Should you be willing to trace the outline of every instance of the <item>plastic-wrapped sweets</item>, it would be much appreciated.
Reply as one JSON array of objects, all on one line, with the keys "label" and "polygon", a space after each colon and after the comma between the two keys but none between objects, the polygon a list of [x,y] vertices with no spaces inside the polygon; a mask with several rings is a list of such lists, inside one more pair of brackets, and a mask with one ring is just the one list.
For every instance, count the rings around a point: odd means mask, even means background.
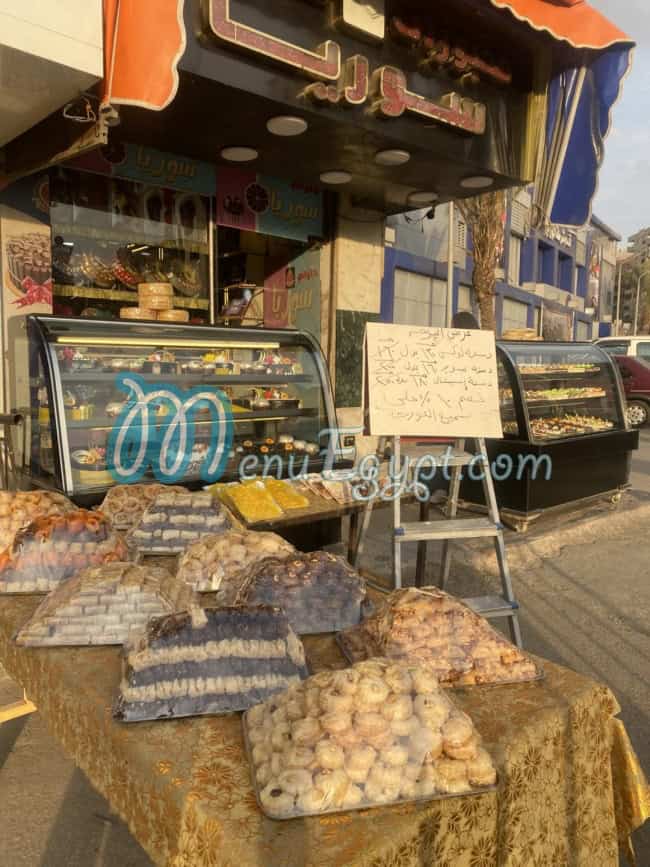
[{"label": "plastic-wrapped sweets", "polygon": [[63,515],[38,518],[16,534],[13,544],[0,555],[0,593],[26,593],[49,592],[76,572],[87,567],[115,561],[128,560],[128,550],[123,540],[112,527],[107,518],[100,513],[83,510],[74,510]]},{"label": "plastic-wrapped sweets", "polygon": [[157,483],[147,484],[118,485],[110,489],[101,505],[100,509],[111,521],[114,527],[118,529],[130,529],[139,522],[146,510],[160,493],[176,493],[187,494],[188,492],[185,488],[178,486],[167,486]]},{"label": "plastic-wrapped sweets", "polygon": [[23,646],[111,645],[124,643],[132,630],[142,629],[152,617],[188,610],[194,605],[198,605],[198,599],[190,588],[164,568],[123,563],[108,563],[82,570],[61,584],[46,597],[30,619],[16,635],[16,644]]},{"label": "plastic-wrapped sweets", "polygon": [[316,551],[284,561],[269,561],[262,564],[247,579],[237,599],[239,604],[267,604],[280,607],[285,611],[294,630],[299,634],[313,634],[337,631],[358,624],[361,618],[361,609],[366,597],[366,585],[360,575],[350,567],[343,558],[323,551]]},{"label": "plastic-wrapped sweets", "polygon": [[0,550],[4,550],[11,545],[17,532],[25,527],[38,517],[47,517],[53,515],[60,515],[76,509],[75,505],[63,495],[54,492],[42,491],[20,491],[14,492],[0,491]]},{"label": "plastic-wrapped sweets", "polygon": [[203,536],[224,532],[230,528],[230,521],[221,503],[208,492],[182,493],[167,491],[158,495],[145,512],[140,521],[130,532],[128,536],[129,545],[144,553],[159,554],[171,554],[180,553]]},{"label": "plastic-wrapped sweets", "polygon": [[244,716],[244,729],[255,790],[262,810],[272,818],[281,819],[372,807],[382,805],[484,792],[496,783],[496,769],[469,717],[455,706],[447,692],[439,689],[434,673],[426,665],[376,659],[362,662],[347,670],[321,672],[249,711]]},{"label": "plastic-wrapped sweets", "polygon": [[221,535],[205,537],[188,548],[180,559],[178,577],[200,592],[217,592],[216,602],[220,605],[232,605],[245,579],[252,569],[268,558],[284,559],[296,555],[296,548],[274,533],[230,530]]},{"label": "plastic-wrapped sweets", "polygon": [[297,683],[307,675],[304,648],[281,611],[266,606],[248,608],[232,607],[193,609],[188,614],[177,614],[155,619],[138,635],[132,635],[124,649],[124,669],[120,692],[115,707],[115,717],[128,722],[211,714],[219,714],[246,709]]},{"label": "plastic-wrapped sweets", "polygon": [[434,587],[423,589],[407,589],[396,591],[389,595],[378,610],[360,625],[338,635],[338,641],[348,659],[353,662],[375,656],[425,661],[432,667],[441,684],[458,686],[519,682],[537,679],[543,674],[534,661],[491,627],[486,620],[471,610],[461,601]]}]

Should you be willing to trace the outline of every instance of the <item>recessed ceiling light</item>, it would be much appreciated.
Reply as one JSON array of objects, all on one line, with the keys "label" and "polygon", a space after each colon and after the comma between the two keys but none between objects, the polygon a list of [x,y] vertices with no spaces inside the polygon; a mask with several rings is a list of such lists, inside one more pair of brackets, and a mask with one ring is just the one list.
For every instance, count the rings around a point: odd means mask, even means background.
[{"label": "recessed ceiling light", "polygon": [[352,175],[344,171],[329,171],[321,174],[320,179],[324,184],[340,185],[349,183],[352,179]]},{"label": "recessed ceiling light", "polygon": [[390,149],[378,152],[375,156],[375,161],[378,165],[387,166],[398,166],[406,164],[410,160],[411,156],[408,151],[399,149]]},{"label": "recessed ceiling light", "polygon": [[478,189],[485,189],[492,186],[494,184],[494,180],[491,176],[470,176],[461,180],[460,184],[462,188],[475,190]]},{"label": "recessed ceiling light", "polygon": [[439,197],[437,193],[428,191],[420,191],[409,194],[408,199],[409,204],[424,205],[430,204],[438,200]]},{"label": "recessed ceiling light", "polygon": [[297,136],[305,133],[308,128],[308,123],[301,117],[287,115],[274,117],[268,120],[267,124],[267,128],[269,132],[275,135],[284,137]]},{"label": "recessed ceiling light", "polygon": [[221,157],[225,160],[233,162],[248,162],[257,159],[259,155],[258,151],[249,147],[228,147],[221,150]]}]

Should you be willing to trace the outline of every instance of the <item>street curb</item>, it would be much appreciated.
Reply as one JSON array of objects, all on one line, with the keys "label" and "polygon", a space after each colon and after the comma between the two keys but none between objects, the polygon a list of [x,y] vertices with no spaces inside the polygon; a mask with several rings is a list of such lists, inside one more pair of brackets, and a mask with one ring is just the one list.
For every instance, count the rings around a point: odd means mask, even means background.
[{"label": "street curb", "polygon": [[[549,528],[540,527],[532,529],[525,534],[508,531],[505,536],[508,565],[513,573],[541,565],[543,561],[559,556],[565,547],[589,544],[607,544],[609,540],[620,537],[633,530],[650,526],[650,495],[640,491],[625,493],[622,502],[616,506],[610,504],[592,509],[586,514],[568,514],[554,521]],[[481,541],[467,544],[463,550],[457,545],[453,555],[476,571],[495,576],[499,575],[493,544]]]}]

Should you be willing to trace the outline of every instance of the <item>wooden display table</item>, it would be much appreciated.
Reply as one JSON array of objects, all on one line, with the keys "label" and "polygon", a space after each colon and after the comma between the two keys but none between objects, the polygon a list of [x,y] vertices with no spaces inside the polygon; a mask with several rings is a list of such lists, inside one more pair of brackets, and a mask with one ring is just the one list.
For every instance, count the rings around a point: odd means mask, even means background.
[{"label": "wooden display table", "polygon": [[[457,701],[470,714],[499,768],[499,791],[483,795],[283,822],[266,819],[257,806],[244,753],[240,715],[127,725],[115,723],[110,712],[121,674],[118,648],[42,649],[16,648],[11,637],[39,605],[41,597],[0,597],[0,662],[26,690],[58,740],[157,864],[175,867],[383,867],[452,864],[456,867],[531,867],[536,864],[616,867],[619,845],[648,816],[647,786],[622,724],[615,717],[619,706],[607,688],[547,661],[545,681],[513,686],[474,688],[453,692]],[[345,667],[332,635],[305,640],[310,663],[316,669]]]}]

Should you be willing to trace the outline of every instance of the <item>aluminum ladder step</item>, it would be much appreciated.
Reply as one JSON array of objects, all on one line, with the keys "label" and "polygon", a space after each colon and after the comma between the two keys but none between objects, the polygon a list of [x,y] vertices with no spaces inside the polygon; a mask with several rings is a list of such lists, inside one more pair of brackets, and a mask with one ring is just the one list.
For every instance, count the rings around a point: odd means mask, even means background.
[{"label": "aluminum ladder step", "polygon": [[501,596],[497,595],[488,595],[463,599],[464,603],[475,612],[485,617],[493,618],[498,617],[516,617],[520,607],[518,602],[514,601],[509,601]]},{"label": "aluminum ladder step", "polygon": [[466,539],[475,538],[495,538],[503,531],[503,525],[494,523],[489,517],[469,519],[454,519],[425,522],[415,522],[405,523],[395,529],[395,541],[401,543],[421,541]]}]

